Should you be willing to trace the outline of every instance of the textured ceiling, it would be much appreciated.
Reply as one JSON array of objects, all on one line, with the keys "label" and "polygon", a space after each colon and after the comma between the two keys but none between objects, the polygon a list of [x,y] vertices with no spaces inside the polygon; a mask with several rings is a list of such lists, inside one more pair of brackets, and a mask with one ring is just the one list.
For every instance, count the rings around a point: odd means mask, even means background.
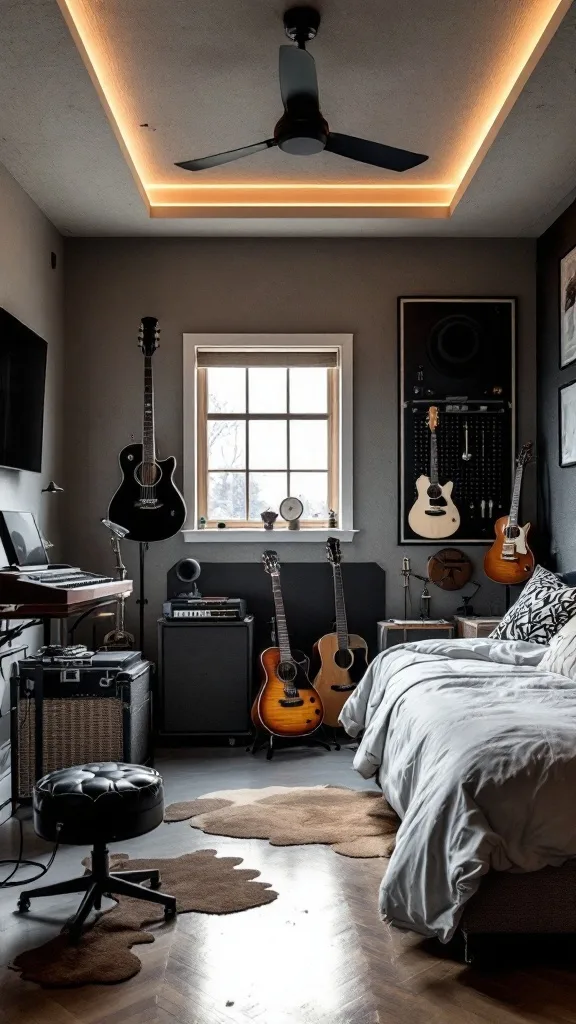
[{"label": "textured ceiling", "polygon": [[[576,134],[573,129],[576,77],[574,73],[575,14],[573,6],[525,87],[450,221],[415,221],[362,218],[309,220],[243,219],[151,221],[81,57],[54,0],[3,0],[0,40],[0,159],[63,232],[78,234],[536,234],[576,183]],[[551,4],[516,0],[421,0],[418,5],[389,0],[365,0],[361,5],[324,0],[319,37],[310,46],[318,67],[322,109],[334,129],[429,152],[432,160],[410,173],[410,182],[451,182],[460,177],[516,55],[526,46],[527,20]],[[143,182],[189,182],[191,177],[173,168],[174,161],[248,143],[268,135],[281,110],[277,79],[277,48],[284,40],[281,21],[284,6],[273,0],[163,0],[75,0],[83,9],[98,47],[102,84],[114,92],[117,117]],[[305,161],[272,151],[210,173],[202,181],[235,182],[390,182],[393,177],[326,154]]]},{"label": "textured ceiling", "polygon": [[[452,182],[462,177],[462,169],[481,129],[533,37],[534,27],[550,9],[550,0],[422,0],[417,3],[394,0],[330,0],[324,3],[318,37],[308,45],[317,65],[323,112],[333,129],[431,154],[429,162],[409,173],[410,182]],[[128,133],[144,182],[190,182],[190,174],[173,167],[174,162],[248,144],[270,136],[282,109],[278,85],[278,46],[286,41],[282,24],[283,3],[267,0],[174,0],[159,4],[157,0],[73,0],[68,7],[90,25],[90,36],[103,73],[113,75],[121,101],[121,128]],[[207,181],[398,181],[397,176],[325,153],[313,159],[303,159],[273,150],[210,172]],[[139,129],[146,122],[152,129]]]}]

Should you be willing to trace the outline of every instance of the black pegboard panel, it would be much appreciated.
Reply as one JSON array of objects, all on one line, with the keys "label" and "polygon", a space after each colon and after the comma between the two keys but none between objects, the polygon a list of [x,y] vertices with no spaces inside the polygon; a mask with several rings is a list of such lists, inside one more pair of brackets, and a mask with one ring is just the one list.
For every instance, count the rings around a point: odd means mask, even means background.
[{"label": "black pegboard panel", "polygon": [[416,480],[421,475],[430,476],[430,432],[427,421],[429,407],[437,406],[439,414],[437,435],[439,483],[453,482],[453,501],[460,513],[460,527],[450,538],[452,542],[485,543],[492,540],[494,521],[509,511],[515,447],[515,357],[516,306],[515,299],[407,299],[400,299],[399,314],[400,395],[399,464],[400,480],[399,543],[445,544],[445,538],[433,541],[419,537],[408,525],[408,514],[416,498]]}]

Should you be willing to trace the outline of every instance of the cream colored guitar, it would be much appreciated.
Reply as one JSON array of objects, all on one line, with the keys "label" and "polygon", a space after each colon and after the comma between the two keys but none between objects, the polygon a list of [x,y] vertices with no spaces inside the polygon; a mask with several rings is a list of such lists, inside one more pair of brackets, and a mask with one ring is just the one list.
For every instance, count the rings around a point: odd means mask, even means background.
[{"label": "cream colored guitar", "polygon": [[431,406],[428,413],[428,424],[430,431],[430,476],[421,475],[416,481],[417,499],[409,512],[408,523],[413,532],[422,537],[432,539],[442,539],[450,536],[458,530],[460,523],[460,515],[452,499],[453,484],[451,481],[441,485],[438,479],[438,456],[436,431],[438,423],[438,408]]}]

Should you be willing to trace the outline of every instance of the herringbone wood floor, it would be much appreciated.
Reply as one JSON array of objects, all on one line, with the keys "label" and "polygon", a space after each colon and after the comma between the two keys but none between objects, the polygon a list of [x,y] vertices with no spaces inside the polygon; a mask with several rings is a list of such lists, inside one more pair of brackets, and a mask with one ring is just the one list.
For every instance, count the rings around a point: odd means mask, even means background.
[{"label": "herringbone wood floor", "polygon": [[[279,899],[271,905],[230,916],[182,915],[175,924],[159,928],[155,944],[136,949],[144,967],[135,978],[119,986],[46,991],[23,981],[7,966],[16,953],[50,937],[72,910],[75,900],[37,903],[33,916],[21,918],[11,914],[16,893],[0,895],[0,1019],[7,1024],[385,1024],[520,1024],[524,1022],[576,1022],[576,972],[553,962],[545,965],[527,961],[514,968],[507,956],[488,970],[464,967],[456,955],[410,935],[392,931],[379,921],[376,908],[382,863],[347,859],[320,847],[273,849],[265,843],[204,836],[182,823],[163,827],[141,840],[124,845],[132,854],[173,855],[196,848],[233,849],[279,891]],[[166,780],[169,800],[182,799],[215,789],[249,785],[334,783],[364,786],[350,771],[351,752],[331,755],[310,751],[282,753],[271,765],[251,759],[239,751],[197,751],[177,754],[158,762]],[[84,850],[67,848],[60,853],[50,876],[55,880],[76,870]],[[27,837],[27,853],[44,851]],[[4,844],[0,856],[10,855]]]}]

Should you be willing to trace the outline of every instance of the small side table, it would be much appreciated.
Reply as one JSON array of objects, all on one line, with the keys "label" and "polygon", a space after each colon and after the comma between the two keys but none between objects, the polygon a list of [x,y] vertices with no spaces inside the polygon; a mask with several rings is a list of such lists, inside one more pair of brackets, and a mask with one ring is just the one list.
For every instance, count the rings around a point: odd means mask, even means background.
[{"label": "small side table", "polygon": [[469,616],[455,616],[454,620],[457,630],[457,637],[462,638],[487,638],[501,620],[501,616],[497,617]]},{"label": "small side table", "polygon": [[455,634],[454,622],[445,619],[415,620],[396,620],[382,620],[377,622],[378,650],[383,651],[395,645],[431,639],[452,639]]}]

